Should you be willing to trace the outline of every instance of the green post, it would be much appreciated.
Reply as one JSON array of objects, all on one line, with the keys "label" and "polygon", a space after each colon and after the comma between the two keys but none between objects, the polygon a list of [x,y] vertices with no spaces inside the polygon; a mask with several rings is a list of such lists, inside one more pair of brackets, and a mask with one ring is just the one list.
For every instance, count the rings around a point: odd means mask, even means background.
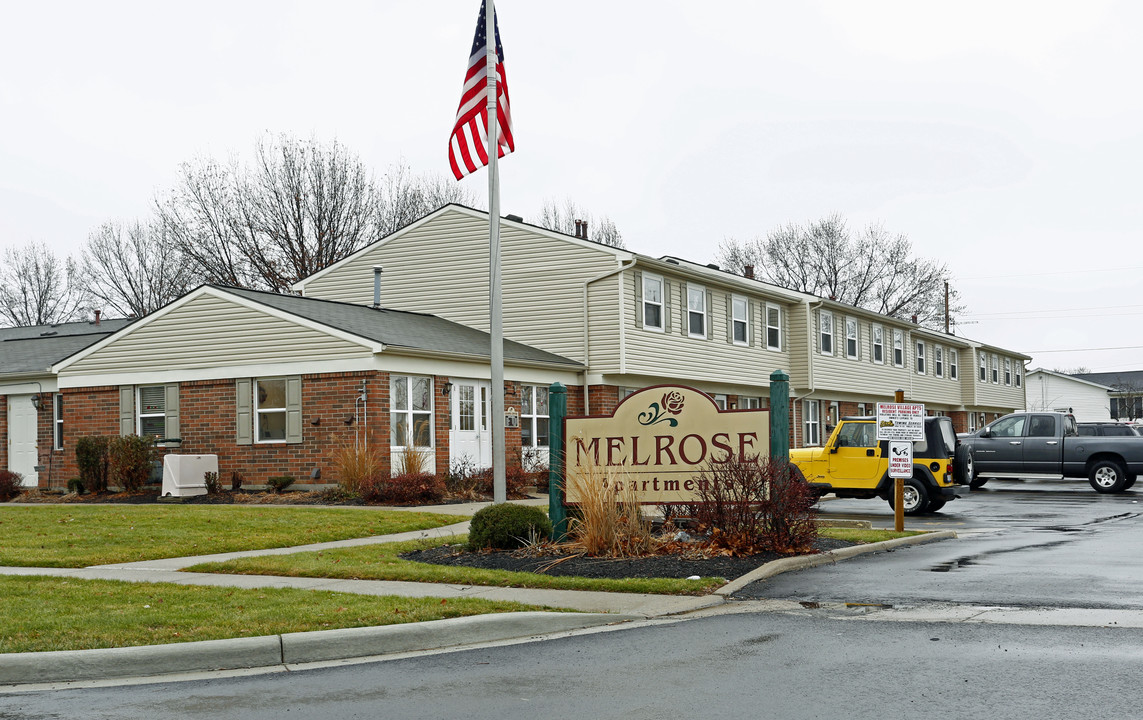
[{"label": "green post", "polygon": [[567,514],[563,499],[562,490],[564,486],[564,438],[565,420],[567,413],[567,388],[557,381],[549,387],[549,516],[552,526],[552,541],[562,541],[567,534]]},{"label": "green post", "polygon": [[770,457],[779,460],[789,463],[789,375],[779,369],[770,374]]}]

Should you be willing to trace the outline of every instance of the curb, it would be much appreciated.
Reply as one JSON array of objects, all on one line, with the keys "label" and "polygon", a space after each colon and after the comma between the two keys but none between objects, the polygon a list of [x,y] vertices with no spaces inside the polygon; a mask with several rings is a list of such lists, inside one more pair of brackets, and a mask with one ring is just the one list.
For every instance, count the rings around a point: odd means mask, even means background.
[{"label": "curb", "polygon": [[475,616],[401,625],[343,629],[302,633],[157,645],[70,651],[0,654],[0,686],[159,676],[169,674],[269,667],[375,656],[537,636],[644,619],[634,615],[574,613],[525,612]]},{"label": "curb", "polygon": [[892,550],[901,547],[958,538],[954,531],[937,531],[919,535],[860,545],[856,545],[813,555],[808,555],[779,559],[766,564],[714,591],[715,595],[728,597],[751,583],[772,577],[782,573],[809,568],[869,553]]}]

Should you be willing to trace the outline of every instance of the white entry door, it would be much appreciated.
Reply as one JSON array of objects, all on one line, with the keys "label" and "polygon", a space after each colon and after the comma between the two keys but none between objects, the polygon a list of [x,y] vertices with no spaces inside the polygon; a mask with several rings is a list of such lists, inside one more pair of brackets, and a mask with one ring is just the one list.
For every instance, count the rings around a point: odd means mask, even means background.
[{"label": "white entry door", "polygon": [[37,437],[37,410],[32,404],[30,395],[8,395],[8,470],[19,473],[23,476],[22,485],[32,487],[38,485],[38,474],[35,469],[38,464]]},{"label": "white entry door", "polygon": [[465,460],[474,464],[479,468],[491,467],[491,434],[488,423],[488,417],[490,385],[487,381],[473,380],[452,380],[452,388],[450,393],[451,413],[450,438],[450,464]]}]

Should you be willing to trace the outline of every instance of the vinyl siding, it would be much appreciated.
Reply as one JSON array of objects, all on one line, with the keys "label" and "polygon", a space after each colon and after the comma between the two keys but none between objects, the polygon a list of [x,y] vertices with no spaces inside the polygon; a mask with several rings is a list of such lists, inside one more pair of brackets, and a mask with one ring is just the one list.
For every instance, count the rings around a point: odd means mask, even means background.
[{"label": "vinyl siding", "polygon": [[1034,372],[1027,379],[1027,408],[1031,410],[1052,410],[1069,408],[1079,422],[1090,422],[1107,421],[1111,420],[1110,405],[1110,397],[1107,391],[1083,382],[1060,377],[1046,373]]},{"label": "vinyl siding", "polygon": [[588,325],[590,329],[589,346],[590,355],[588,364],[594,372],[613,374],[621,372],[621,356],[620,305],[618,301],[621,295],[619,274],[592,283],[588,290]]},{"label": "vinyl siding", "polygon": [[[412,230],[393,236],[305,286],[305,296],[368,305],[374,302],[374,265],[384,266],[381,282],[381,305],[390,308],[432,314],[487,332],[489,328],[488,255],[488,222],[459,210],[448,210]],[[589,278],[618,268],[619,262],[613,253],[504,224],[500,225],[503,325],[506,338],[583,362],[583,282]]]},{"label": "vinyl siding", "polygon": [[[665,301],[670,305],[670,326],[662,332],[636,327],[637,308],[635,294],[635,271],[624,271],[623,314],[626,338],[624,363],[626,374],[659,377],[676,377],[682,380],[764,387],[769,386],[769,376],[776,369],[789,370],[790,358],[787,350],[773,351],[765,347],[765,297],[723,288],[681,275],[661,274],[670,288]],[[683,294],[683,285],[703,287],[708,294],[707,321],[710,325],[708,339],[691,337],[683,332],[687,318]],[[754,345],[736,345],[728,341],[727,295],[745,297],[754,308],[752,315],[748,312],[749,333]],[[768,301],[782,308],[783,346],[788,349],[790,345],[788,334],[790,307],[776,300]]]},{"label": "vinyl siding", "polygon": [[372,354],[368,348],[296,324],[212,295],[202,295],[126,335],[69,366],[61,375],[135,372],[140,371],[207,368],[219,365],[252,364],[295,361],[301,358],[311,361],[369,358]]},{"label": "vinyl siding", "polygon": [[[984,407],[1021,408],[1025,407],[1025,399],[1024,388],[1015,386],[1015,369],[1013,375],[1012,385],[1004,385],[1004,359],[1008,357],[1014,364],[1023,362],[1022,360],[1006,356],[1003,352],[990,349],[978,349],[973,356],[973,381],[975,392],[975,405]],[[988,375],[988,382],[979,382],[979,358],[981,352],[989,356]],[[994,354],[998,359],[998,383],[992,383],[991,378],[991,359]],[[1022,384],[1026,378],[1022,378]]]}]

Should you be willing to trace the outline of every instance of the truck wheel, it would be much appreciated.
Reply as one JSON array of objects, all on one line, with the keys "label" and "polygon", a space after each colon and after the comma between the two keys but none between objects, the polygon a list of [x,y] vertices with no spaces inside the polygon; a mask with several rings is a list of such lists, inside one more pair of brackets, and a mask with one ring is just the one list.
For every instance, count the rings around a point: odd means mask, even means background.
[{"label": "truck wheel", "polygon": [[[908,515],[918,515],[928,511],[929,503],[929,493],[923,482],[914,477],[904,480],[903,497],[903,514]],[[894,490],[890,486],[888,502],[891,508],[895,509],[894,502]]]},{"label": "truck wheel", "polygon": [[955,449],[954,458],[954,479],[959,484],[963,484],[970,485],[975,478],[975,466],[972,448],[966,445],[961,445]]},{"label": "truck wheel", "polygon": [[977,489],[983,486],[988,482],[988,478],[981,477],[977,477],[972,479],[969,483],[970,489]]},{"label": "truck wheel", "polygon": [[1124,490],[1131,488],[1135,484],[1137,477],[1136,475],[1128,475],[1125,483],[1123,487]]},{"label": "truck wheel", "polygon": [[1090,466],[1089,473],[1089,481],[1094,490],[1100,493],[1117,493],[1123,490],[1127,481],[1126,473],[1122,465],[1118,461],[1105,459],[1097,461]]}]

